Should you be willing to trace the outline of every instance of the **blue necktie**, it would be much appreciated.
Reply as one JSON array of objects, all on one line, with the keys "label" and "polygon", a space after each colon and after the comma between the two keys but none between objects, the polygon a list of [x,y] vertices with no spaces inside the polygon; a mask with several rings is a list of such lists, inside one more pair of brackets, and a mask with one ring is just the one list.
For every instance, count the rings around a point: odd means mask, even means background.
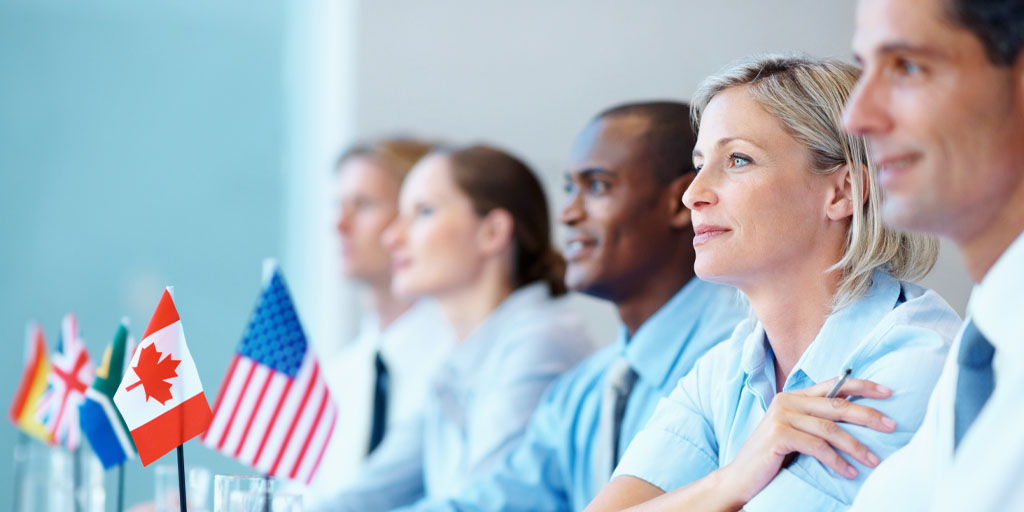
[{"label": "blue necktie", "polygon": [[959,372],[955,402],[954,451],[993,392],[994,386],[994,377],[992,363],[995,349],[973,323],[969,322],[964,330],[958,356]]},{"label": "blue necktie", "polygon": [[382,441],[386,430],[388,393],[390,384],[388,371],[379,351],[375,355],[375,368],[376,372],[374,390],[373,411],[369,444],[367,454],[372,454]]}]

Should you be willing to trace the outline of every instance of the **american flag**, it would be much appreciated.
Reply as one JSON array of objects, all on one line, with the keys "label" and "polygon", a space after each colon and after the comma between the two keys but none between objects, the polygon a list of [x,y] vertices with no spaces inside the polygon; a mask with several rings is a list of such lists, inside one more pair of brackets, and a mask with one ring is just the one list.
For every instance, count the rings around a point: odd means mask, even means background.
[{"label": "american flag", "polygon": [[63,446],[70,450],[76,450],[80,444],[81,434],[79,419],[79,407],[84,400],[86,389],[92,384],[94,377],[94,369],[84,343],[79,337],[76,317],[69,313],[64,317],[57,351],[52,358],[52,365],[48,378],[48,387],[41,397],[37,409],[37,418],[52,435],[55,443]]},{"label": "american flag", "polygon": [[214,408],[214,418],[203,438],[203,443],[267,474],[308,483],[314,476],[333,431],[337,416],[337,410],[328,390],[314,353],[310,349],[284,282],[278,270],[274,270],[266,285],[221,387]]}]

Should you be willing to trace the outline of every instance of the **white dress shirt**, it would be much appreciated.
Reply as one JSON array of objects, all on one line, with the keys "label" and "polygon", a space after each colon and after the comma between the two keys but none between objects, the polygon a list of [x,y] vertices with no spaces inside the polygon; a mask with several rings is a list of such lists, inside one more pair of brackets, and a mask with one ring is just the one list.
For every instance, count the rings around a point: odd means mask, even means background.
[{"label": "white dress shirt", "polygon": [[995,348],[993,363],[995,382],[994,391],[954,452],[954,405],[958,375],[957,355],[961,341],[958,335],[930,401],[924,422],[910,443],[879,466],[863,487],[852,510],[863,511],[896,510],[989,511],[1024,510],[1024,362],[1024,232],[1002,255],[972,292],[968,307],[968,318]]},{"label": "white dress shirt", "polygon": [[375,353],[379,350],[388,369],[389,385],[385,439],[403,425],[418,422],[432,377],[454,343],[454,335],[436,303],[428,299],[418,302],[381,331],[377,316],[369,313],[361,321],[359,334],[353,342],[323,361],[325,379],[339,408],[339,420],[318,472],[311,484],[304,490],[306,505],[311,506],[333,496],[349,481],[355,478],[366,459],[373,413],[373,400],[375,376],[374,365]]}]

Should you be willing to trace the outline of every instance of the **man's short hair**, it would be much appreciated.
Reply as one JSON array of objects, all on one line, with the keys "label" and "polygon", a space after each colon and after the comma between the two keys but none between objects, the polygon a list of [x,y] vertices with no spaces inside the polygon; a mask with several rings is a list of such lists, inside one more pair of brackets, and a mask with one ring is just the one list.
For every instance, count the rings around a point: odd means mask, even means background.
[{"label": "man's short hair", "polygon": [[1024,0],[946,0],[948,13],[954,22],[972,32],[982,43],[991,62],[999,66],[1009,66],[1015,63],[1024,45]]},{"label": "man's short hair", "polygon": [[690,106],[686,103],[670,101],[653,101],[622,104],[605,110],[596,116],[595,120],[634,115],[641,116],[649,120],[649,126],[643,137],[655,168],[655,176],[660,184],[666,184],[687,173],[693,171],[692,154],[696,139],[696,134],[690,119]]}]

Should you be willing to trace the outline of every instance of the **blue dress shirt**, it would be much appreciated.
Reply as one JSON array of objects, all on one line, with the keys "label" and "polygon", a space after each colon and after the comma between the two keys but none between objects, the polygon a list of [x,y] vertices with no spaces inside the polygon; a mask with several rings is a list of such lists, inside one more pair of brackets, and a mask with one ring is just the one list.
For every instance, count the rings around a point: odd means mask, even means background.
[{"label": "blue dress shirt", "polygon": [[[845,368],[853,368],[853,377],[871,380],[892,388],[895,394],[884,400],[857,399],[858,403],[878,409],[898,423],[895,433],[882,433],[861,426],[839,424],[883,460],[909,441],[922,421],[928,398],[940,373],[948,348],[958,329],[960,318],[937,293],[895,279],[882,270],[875,270],[872,287],[864,297],[829,316],[784,383],[783,392],[798,390],[838,376]],[[658,406],[648,425],[635,437],[614,474],[638,477],[669,492],[699,479],[733,460],[746,440],[761,421],[777,390],[772,352],[761,324],[752,318],[739,325],[730,340],[711,350]],[[748,511],[769,510],[801,510],[814,511],[843,510],[849,505],[871,470],[846,457],[860,472],[853,480],[838,475],[810,456],[799,456],[791,466],[781,471],[767,487],[743,508]]]},{"label": "blue dress shirt", "polygon": [[472,481],[456,498],[420,503],[414,510],[514,510],[531,511],[582,510],[598,493],[593,472],[603,379],[610,366],[621,354],[638,374],[623,416],[621,431],[622,447],[643,427],[657,403],[709,348],[727,338],[737,323],[747,315],[747,306],[733,289],[693,279],[678,292],[627,339],[625,327],[620,328],[618,339],[593,355],[553,384],[534,413],[522,443],[492,471]]},{"label": "blue dress shirt", "polygon": [[454,495],[466,482],[490,469],[520,441],[531,415],[545,390],[553,380],[590,354],[594,346],[580,317],[572,311],[566,298],[551,299],[546,283],[533,283],[513,292],[466,338],[453,347],[435,376],[421,417],[389,433],[371,457],[356,480],[318,510],[384,511],[412,503],[424,497],[443,497]]}]

